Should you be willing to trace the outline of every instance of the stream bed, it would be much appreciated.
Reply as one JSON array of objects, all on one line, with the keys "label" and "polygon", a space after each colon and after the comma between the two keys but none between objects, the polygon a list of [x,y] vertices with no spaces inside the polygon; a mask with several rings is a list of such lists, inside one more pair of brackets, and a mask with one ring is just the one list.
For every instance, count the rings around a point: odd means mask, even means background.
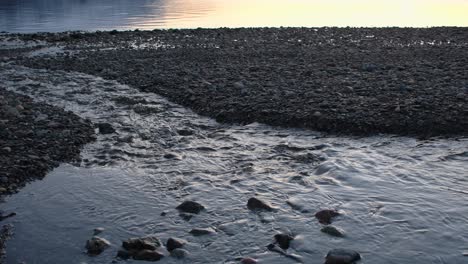
[{"label": "stream bed", "polygon": [[[468,139],[463,137],[425,140],[387,135],[368,137],[348,137],[328,135],[308,130],[279,128],[255,123],[243,126],[222,124],[198,115],[155,94],[142,92],[118,82],[80,73],[40,70],[4,64],[0,68],[0,87],[30,96],[35,100],[62,107],[96,123],[109,123],[117,132],[110,134],[100,134],[96,142],[87,145],[82,152],[82,161],[74,164],[64,164],[52,171],[44,180],[31,183],[0,205],[0,210],[17,212],[16,216],[3,222],[14,224],[14,235],[7,245],[6,263],[112,263],[123,239],[155,234],[164,242],[171,236],[189,241],[185,248],[190,254],[181,260],[165,256],[159,263],[238,263],[242,257],[252,257],[263,263],[323,263],[327,251],[336,248],[348,248],[360,252],[363,258],[362,263],[396,263],[400,264],[429,263],[466,263],[468,259],[464,254],[468,249]],[[332,237],[320,231],[322,226],[313,215],[320,209],[338,209],[342,214],[332,224],[345,232],[345,238]],[[101,235],[113,245],[96,258],[86,255],[84,245],[98,226],[105,229]],[[278,232],[291,232],[295,237],[288,252],[299,258],[291,259],[266,249]],[[207,209],[190,218],[180,216],[175,207],[185,200],[198,201]],[[251,212],[246,205],[248,199],[255,196],[269,202],[279,210],[273,212]],[[188,233],[192,228],[215,228],[216,234],[196,237]]]}]

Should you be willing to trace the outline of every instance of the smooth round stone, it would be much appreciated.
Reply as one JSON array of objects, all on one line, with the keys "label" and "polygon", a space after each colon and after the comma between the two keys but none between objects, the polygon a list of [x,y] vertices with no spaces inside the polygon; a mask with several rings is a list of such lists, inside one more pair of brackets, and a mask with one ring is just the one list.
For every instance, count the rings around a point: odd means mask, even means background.
[{"label": "smooth round stone", "polygon": [[357,252],[353,250],[343,249],[334,249],[330,251],[329,251],[326,257],[326,261],[325,264],[353,264],[360,260],[361,258],[360,254]]}]

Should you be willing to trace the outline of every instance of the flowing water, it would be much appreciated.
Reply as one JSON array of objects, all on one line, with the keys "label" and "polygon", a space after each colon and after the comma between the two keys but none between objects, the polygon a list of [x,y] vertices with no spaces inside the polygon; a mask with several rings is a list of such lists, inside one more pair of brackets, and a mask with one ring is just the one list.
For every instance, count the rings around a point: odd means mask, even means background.
[{"label": "flowing water", "polygon": [[1,0],[0,5],[0,31],[21,32],[84,30],[137,29],[173,28],[222,27],[252,27],[293,26],[298,27],[337,26],[380,27],[397,26],[410,27],[447,26],[468,26],[468,0],[462,0],[274,0],[91,0]]},{"label": "flowing water", "polygon": [[[52,171],[44,180],[31,183],[0,206],[6,212],[14,211],[18,215],[5,221],[15,224],[15,235],[7,244],[7,263],[111,263],[122,240],[132,237],[155,234],[164,241],[169,237],[179,237],[188,241],[189,256],[182,261],[167,256],[160,263],[239,263],[235,260],[249,255],[265,263],[321,263],[328,250],[335,248],[350,248],[361,252],[364,263],[426,264],[431,263],[467,263],[468,258],[462,255],[468,248],[468,233],[465,226],[468,221],[468,138],[420,140],[396,136],[352,137],[336,137],[306,130],[277,128],[259,124],[243,126],[225,125],[195,114],[154,94],[143,93],[125,85],[90,75],[32,69],[4,64],[0,68],[0,87],[22,93],[49,104],[60,106],[94,122],[109,122],[118,132],[114,134],[98,136],[97,141],[86,146],[82,153],[82,163],[64,164]],[[313,215],[318,209],[335,208],[343,213],[333,224],[346,232],[346,238],[335,238],[321,232],[321,226]],[[97,226],[106,228],[101,236],[111,241],[112,247],[96,258],[84,254],[84,244]],[[292,232],[296,237],[289,252],[300,259],[289,258],[267,250],[267,246],[277,232]],[[174,208],[184,200],[198,201],[206,207],[205,211],[188,219],[180,216]],[[274,212],[255,213],[246,208],[247,200],[255,195],[272,203],[278,210]],[[196,238],[187,232],[196,227],[213,227],[218,233]]]}]

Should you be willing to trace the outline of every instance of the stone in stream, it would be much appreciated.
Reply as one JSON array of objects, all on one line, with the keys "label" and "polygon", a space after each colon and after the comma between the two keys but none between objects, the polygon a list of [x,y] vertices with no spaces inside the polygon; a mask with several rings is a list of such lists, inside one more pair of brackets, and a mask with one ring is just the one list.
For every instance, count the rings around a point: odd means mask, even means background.
[{"label": "stone in stream", "polygon": [[184,258],[189,255],[189,252],[186,250],[179,248],[177,248],[175,249],[170,252],[170,256],[175,258],[180,259]]},{"label": "stone in stream", "polygon": [[281,248],[285,250],[289,248],[290,244],[290,243],[294,238],[294,237],[288,234],[276,234],[274,237],[274,238],[276,242]]},{"label": "stone in stream", "polygon": [[242,264],[255,264],[259,262],[255,259],[251,258],[244,258],[239,262]]},{"label": "stone in stream", "polygon": [[353,264],[360,260],[361,258],[360,254],[357,252],[353,250],[341,249],[334,249],[330,251],[329,251],[326,257],[326,261],[325,264]]},{"label": "stone in stream", "polygon": [[175,238],[170,238],[167,240],[166,247],[168,251],[171,251],[178,248],[182,248],[187,242],[183,240]]},{"label": "stone in stream", "polygon": [[192,229],[189,233],[190,233],[194,236],[199,236],[215,234],[216,232],[213,228],[209,227],[210,228],[196,228]]},{"label": "stone in stream", "polygon": [[155,250],[150,250],[146,249],[144,250],[138,251],[137,253],[133,255],[133,259],[137,260],[150,261],[158,261],[164,257],[165,256],[161,253]]},{"label": "stone in stream", "polygon": [[178,132],[177,133],[182,136],[189,136],[194,134],[194,132],[192,130],[188,129],[180,129],[176,131]]},{"label": "stone in stream", "polygon": [[122,247],[127,250],[130,251],[152,250],[154,250],[161,246],[161,242],[160,241],[157,237],[153,236],[148,236],[146,237],[136,238],[132,238],[128,239],[122,243]]},{"label": "stone in stream", "polygon": [[97,227],[99,228],[95,228],[93,231],[94,235],[97,235],[103,232],[105,229],[101,227]]},{"label": "stone in stream", "polygon": [[251,210],[259,210],[274,211],[274,209],[271,205],[266,202],[254,197],[253,197],[248,200],[247,207]]},{"label": "stone in stream", "polygon": [[326,225],[331,224],[331,222],[332,218],[333,218],[340,215],[340,214],[338,211],[334,210],[330,210],[326,209],[328,210],[322,210],[316,213],[315,216],[319,221],[321,224],[325,224]]},{"label": "stone in stream", "polygon": [[110,134],[115,133],[115,129],[113,128],[111,124],[107,123],[98,123],[97,126],[99,130],[99,133],[104,134]]},{"label": "stone in stream", "polygon": [[322,227],[321,232],[328,234],[332,236],[339,237],[343,237],[345,236],[344,231],[336,227],[329,225],[330,226],[326,226]]},{"label": "stone in stream", "polygon": [[197,214],[201,212],[201,211],[205,209],[204,206],[196,202],[190,201],[184,201],[183,203],[176,207],[177,210],[188,213]]},{"label": "stone in stream", "polygon": [[90,255],[97,255],[101,254],[104,250],[110,246],[110,242],[103,238],[102,238],[95,236],[88,240],[87,239],[86,245],[87,253]]}]

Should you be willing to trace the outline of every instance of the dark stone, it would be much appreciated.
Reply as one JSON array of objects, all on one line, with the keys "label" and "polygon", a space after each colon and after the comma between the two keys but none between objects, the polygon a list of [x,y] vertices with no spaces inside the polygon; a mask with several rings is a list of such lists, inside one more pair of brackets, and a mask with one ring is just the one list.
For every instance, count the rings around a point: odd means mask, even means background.
[{"label": "dark stone", "polygon": [[340,214],[338,211],[334,210],[321,210],[315,214],[315,216],[319,221],[321,224],[325,224],[326,225],[331,224],[331,222],[332,218],[333,218],[340,215]]},{"label": "dark stone", "polygon": [[333,226],[324,226],[321,230],[321,232],[328,234],[332,236],[339,237],[343,237],[345,236],[344,232],[340,229],[337,228]]},{"label": "dark stone", "polygon": [[176,207],[177,210],[188,213],[197,214],[201,212],[201,211],[205,209],[204,206],[196,202],[190,201],[184,201],[183,203]]},{"label": "dark stone", "polygon": [[361,257],[359,253],[355,251],[351,250],[343,249],[334,249],[330,251],[329,251],[326,257],[326,260],[325,264],[353,264],[361,259]]},{"label": "dark stone", "polygon": [[161,244],[160,240],[156,237],[152,236],[148,236],[148,237],[135,238],[131,238],[125,241],[123,241],[122,246],[125,249],[129,251],[133,251],[150,250],[154,250],[161,246]]},{"label": "dark stone", "polygon": [[251,210],[260,210],[273,211],[274,209],[271,205],[257,198],[253,197],[248,200],[247,207]]},{"label": "dark stone", "polygon": [[98,123],[97,126],[99,130],[99,133],[104,134],[110,134],[115,133],[115,129],[113,128],[111,124],[107,123]]},{"label": "dark stone", "polygon": [[175,258],[180,259],[185,258],[188,254],[189,256],[189,252],[186,250],[179,248],[177,248],[175,249],[170,252],[170,256]]},{"label": "dark stone", "polygon": [[290,245],[290,243],[294,238],[293,236],[286,234],[276,234],[274,237],[279,246],[283,249],[288,249]]},{"label": "dark stone", "polygon": [[130,258],[131,256],[130,252],[128,252],[128,251],[124,249],[120,249],[117,254],[117,258],[118,257],[125,260]]},{"label": "dark stone", "polygon": [[242,264],[254,264],[258,263],[258,261],[252,258],[244,258],[240,261],[241,263]]},{"label": "dark stone", "polygon": [[195,133],[191,130],[187,129],[179,129],[181,130],[177,130],[177,133],[182,136],[189,136],[194,134]]},{"label": "dark stone", "polygon": [[199,236],[215,234],[217,232],[212,228],[195,228],[188,232],[195,236]]},{"label": "dark stone", "polygon": [[176,238],[170,238],[167,240],[166,247],[169,252],[177,248],[182,248],[186,243],[187,242]]},{"label": "dark stone", "polygon": [[135,260],[152,261],[157,261],[161,260],[164,256],[163,254],[155,250],[150,250],[144,249],[146,250],[142,250],[136,253],[133,257]]},{"label": "dark stone", "polygon": [[88,240],[87,239],[86,245],[87,253],[90,255],[97,255],[101,254],[104,250],[110,246],[110,242],[105,239],[95,236],[92,239]]}]

